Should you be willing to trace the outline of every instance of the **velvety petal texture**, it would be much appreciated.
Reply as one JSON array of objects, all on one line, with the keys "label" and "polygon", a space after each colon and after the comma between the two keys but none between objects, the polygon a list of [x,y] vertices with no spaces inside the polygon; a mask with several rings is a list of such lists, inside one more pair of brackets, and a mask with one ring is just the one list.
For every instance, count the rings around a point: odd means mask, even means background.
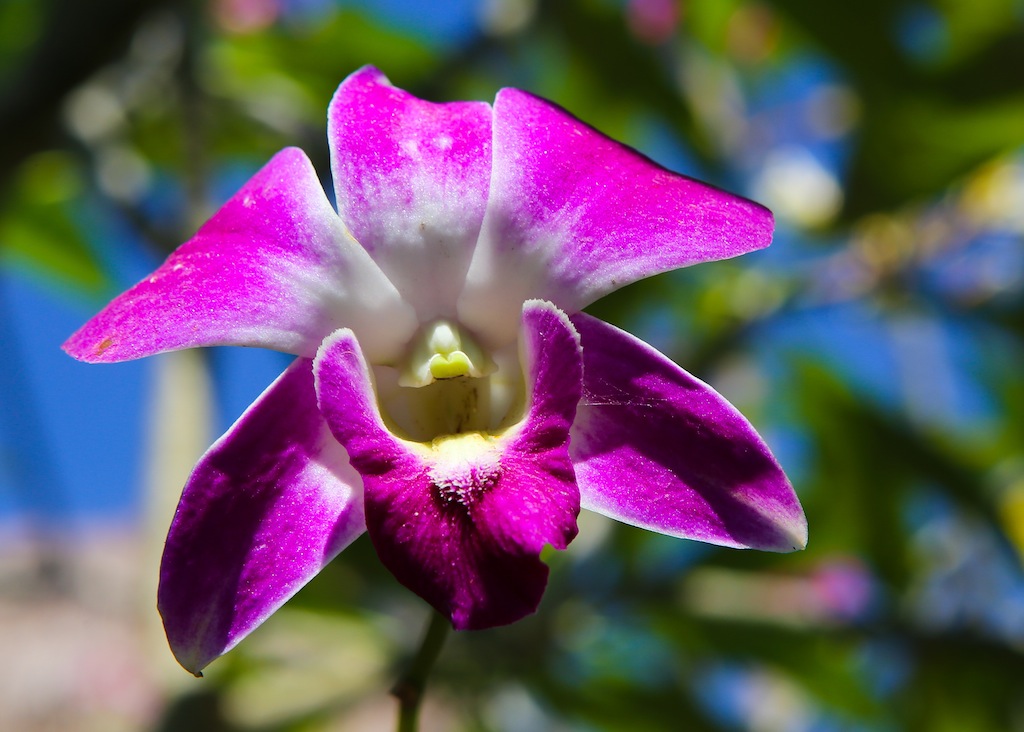
[{"label": "velvety petal texture", "polygon": [[277,154],[186,243],[176,250],[157,271],[111,302],[63,345],[73,357],[92,362],[116,362],[187,347],[230,344],[264,347],[312,357],[324,337],[340,326],[353,328],[370,357],[382,361],[394,358],[417,324],[415,314],[359,244],[350,237],[328,201],[306,154],[292,147]]},{"label": "velvety petal texture", "polygon": [[571,448],[583,507],[631,524],[669,535],[740,548],[788,551],[804,548],[807,537],[806,519],[790,484],[772,454],[747,420],[719,394],[640,340],[584,313],[571,318],[580,334],[584,352],[584,394],[573,426]]},{"label": "velvety petal texture", "polygon": [[328,111],[328,134],[337,210],[331,205],[306,154],[294,148],[281,151],[153,274],[111,302],[63,345],[72,356],[91,362],[121,361],[179,348],[229,344],[272,348],[300,357],[202,458],[188,481],[167,538],[157,600],[172,650],[184,667],[195,674],[258,626],[365,529],[386,568],[462,630],[509,624],[536,610],[547,583],[544,547],[565,548],[576,535],[580,506],[656,532],[730,546],[786,551],[804,546],[807,528],[801,507],[775,459],[749,423],[722,397],[642,341],[580,312],[587,304],[630,282],[675,268],[745,253],[770,244],[772,213],[751,202],[667,170],[589,127],[551,102],[511,88],[500,91],[494,103],[423,101],[395,87],[378,70],[367,66],[348,77],[337,90]]},{"label": "velvety petal texture", "polygon": [[538,556],[547,543],[562,550],[575,535],[579,501],[567,444],[582,381],[579,339],[567,317],[548,303],[528,302],[523,310],[521,352],[531,397],[523,421],[502,434],[472,433],[440,438],[431,445],[402,441],[387,431],[373,397],[368,369],[353,334],[343,330],[326,340],[315,366],[320,407],[335,437],[345,446],[364,480],[367,527],[379,557],[398,579],[450,618],[456,629],[482,628],[513,622],[537,609],[549,572]]},{"label": "velvety petal texture", "polygon": [[772,238],[773,216],[766,208],[698,181],[668,171],[633,150],[601,134],[552,103],[516,89],[502,89],[494,102],[493,164],[487,213],[458,314],[464,323],[496,339],[514,337],[518,304],[532,297],[548,299],[567,313],[577,312],[600,297],[633,281],[694,263],[731,257],[768,246]]},{"label": "velvety petal texture", "polygon": [[186,670],[196,673],[252,631],[365,530],[361,483],[343,448],[332,437],[317,408],[310,359],[299,359],[261,396],[199,462],[188,481],[169,532],[161,566],[158,605],[173,653]]},{"label": "velvety petal texture", "polygon": [[[484,215],[491,168],[491,105],[480,102],[431,103],[395,87],[377,70],[368,66],[350,76],[340,85],[330,106],[328,134],[332,157],[332,167],[340,216],[424,321],[453,315]],[[517,318],[521,301],[514,306]]]}]

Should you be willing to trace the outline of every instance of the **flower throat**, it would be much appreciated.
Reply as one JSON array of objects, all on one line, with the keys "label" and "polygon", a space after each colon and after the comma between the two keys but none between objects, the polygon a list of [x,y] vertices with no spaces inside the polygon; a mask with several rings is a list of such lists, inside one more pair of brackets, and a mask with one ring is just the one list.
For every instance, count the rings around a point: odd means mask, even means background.
[{"label": "flower throat", "polygon": [[477,340],[457,323],[440,319],[423,326],[413,339],[405,357],[399,367],[391,388],[380,388],[378,396],[384,418],[397,433],[415,442],[432,442],[440,438],[472,433],[498,433],[518,420],[525,405],[524,381],[515,345],[491,355],[480,347]]}]

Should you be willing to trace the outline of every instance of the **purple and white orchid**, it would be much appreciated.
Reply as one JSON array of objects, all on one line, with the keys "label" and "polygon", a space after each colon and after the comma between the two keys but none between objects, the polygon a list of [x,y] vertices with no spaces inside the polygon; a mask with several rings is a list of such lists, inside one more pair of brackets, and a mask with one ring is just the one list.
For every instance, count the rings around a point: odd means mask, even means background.
[{"label": "purple and white orchid", "polygon": [[590,303],[630,282],[674,268],[738,255],[769,245],[774,219],[764,207],[664,169],[584,124],[557,106],[518,89],[500,90],[494,102],[428,103],[392,86],[380,72],[367,66],[342,82],[330,106],[328,129],[337,211],[331,206],[306,155],[297,149],[282,150],[154,273],[114,300],[65,343],[68,354],[88,362],[116,362],[181,348],[228,344],[266,347],[298,357],[198,463],[185,488],[165,545],[158,602],[171,647],[182,666],[195,673],[239,642],[365,530],[386,568],[462,630],[513,623],[538,608],[549,571],[539,557],[546,544],[563,550],[576,535],[580,507],[656,532],[728,546],[787,551],[804,547],[807,525],[795,493],[769,450],[746,420],[715,391],[633,336],[580,311]]}]

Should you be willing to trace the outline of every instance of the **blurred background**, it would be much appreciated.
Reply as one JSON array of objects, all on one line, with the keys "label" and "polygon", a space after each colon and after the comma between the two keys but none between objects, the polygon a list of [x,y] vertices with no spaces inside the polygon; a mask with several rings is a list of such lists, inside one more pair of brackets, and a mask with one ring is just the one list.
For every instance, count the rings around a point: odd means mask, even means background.
[{"label": "blurred background", "polygon": [[388,690],[418,640],[428,609],[383,571],[365,537],[200,681],[175,666],[153,608],[160,550],[181,486],[194,461],[290,361],[285,355],[219,348],[100,368],[76,363],[58,347],[112,296],[149,272],[282,146],[299,145],[310,154],[329,187],[325,108],[339,81],[364,63],[378,65],[396,84],[430,100],[490,99],[501,85],[529,88],[668,167],[757,199],[775,210],[779,230],[770,250],[656,277],[613,294],[590,309],[648,340],[733,400],[765,435],[792,479],[810,520],[809,548],[796,556],[733,551],[665,538],[585,514],[571,550],[551,556],[552,582],[538,614],[513,626],[451,637],[430,685],[424,729],[508,732],[935,730],[1024,730],[1024,287],[1024,2],[1020,0],[453,0],[47,0],[0,0],[0,727],[8,731],[388,730],[395,716]]}]

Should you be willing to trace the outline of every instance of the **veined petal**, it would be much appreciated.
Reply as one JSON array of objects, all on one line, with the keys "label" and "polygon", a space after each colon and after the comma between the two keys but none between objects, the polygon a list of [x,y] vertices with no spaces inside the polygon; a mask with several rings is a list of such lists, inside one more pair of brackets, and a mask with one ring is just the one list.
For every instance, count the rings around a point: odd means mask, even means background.
[{"label": "veined petal", "polygon": [[572,432],[571,449],[583,507],[633,525],[670,535],[734,547],[786,551],[804,548],[807,536],[806,520],[793,489],[764,442],[744,417],[715,390],[687,373],[644,342],[584,313],[571,318],[580,333],[584,351],[584,393]]},{"label": "veined petal", "polygon": [[566,443],[582,385],[580,342],[567,317],[548,303],[533,301],[524,306],[521,352],[531,396],[524,420],[503,434],[469,433],[439,438],[430,445],[399,440],[387,430],[375,403],[368,370],[355,337],[345,330],[328,337],[315,362],[319,405],[335,437],[345,446],[364,480],[367,527],[379,557],[398,579],[448,617],[457,629],[479,629],[513,622],[537,609],[549,572],[538,556],[546,543],[562,550],[576,534],[579,499]]},{"label": "veined petal", "polygon": [[[479,102],[430,103],[393,86],[377,69],[366,67],[348,77],[338,88],[329,110],[329,138],[339,214],[355,236],[414,307],[424,321],[453,316],[486,207],[491,158],[491,105]],[[356,332],[364,348],[362,334]]]},{"label": "veined petal", "polygon": [[183,667],[195,674],[251,632],[365,530],[360,477],[349,464],[346,452],[332,437],[317,408],[311,360],[299,359],[258,399],[200,461],[188,481],[169,532],[161,565],[158,605],[172,651]]},{"label": "veined petal", "polygon": [[770,212],[757,204],[664,169],[633,150],[601,134],[553,104],[517,89],[500,90],[494,105],[493,167],[487,213],[459,309],[459,319],[474,330],[510,339],[518,323],[508,314],[517,312],[517,304],[532,297],[547,299],[572,314],[604,295],[634,281],[659,273],[704,261],[728,258],[769,245],[774,223]]},{"label": "veined petal", "polygon": [[63,344],[66,352],[79,359],[92,362],[124,361],[174,349],[223,344],[259,346],[312,357],[324,336],[341,326],[352,327],[375,362],[385,362],[395,357],[417,324],[413,312],[363,249],[348,234],[330,204],[305,153],[292,147],[277,154],[186,243],[149,277],[115,299]]}]

